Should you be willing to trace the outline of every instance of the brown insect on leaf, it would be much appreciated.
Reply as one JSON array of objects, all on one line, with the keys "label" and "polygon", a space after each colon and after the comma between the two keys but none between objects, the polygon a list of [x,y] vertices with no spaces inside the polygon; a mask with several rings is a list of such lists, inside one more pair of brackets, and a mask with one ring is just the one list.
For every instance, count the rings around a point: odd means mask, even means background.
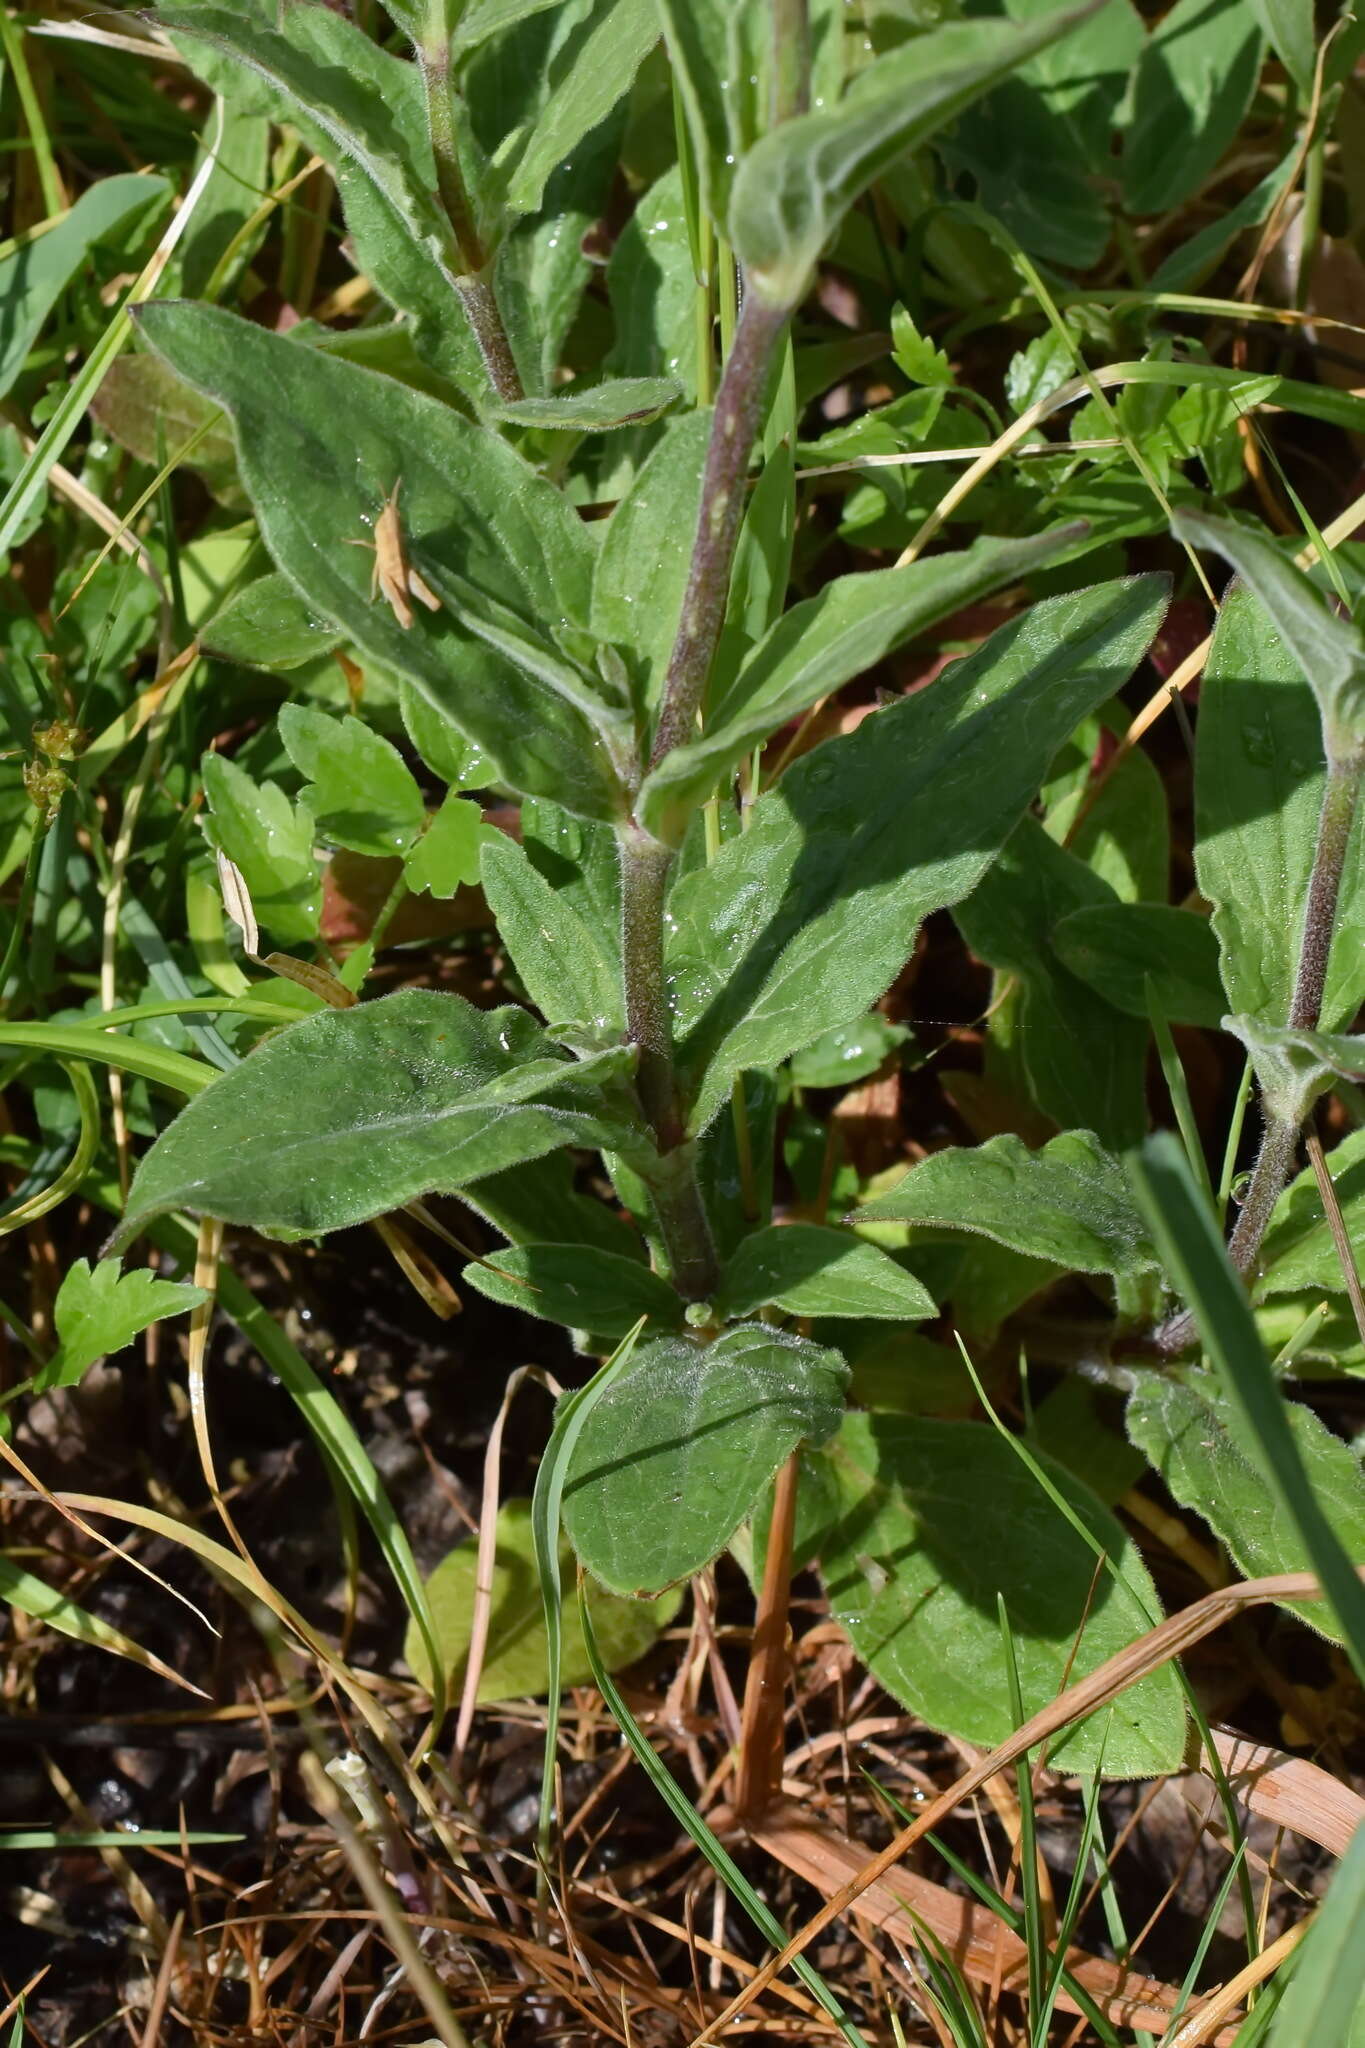
[{"label": "brown insect on leaf", "polygon": [[442,602],[407,558],[398,504],[401,482],[399,478],[376,519],[373,541],[353,540],[348,544],[373,548],[375,559],[370,592],[372,601],[380,595],[387,601],[400,627],[410,629],[415,620],[409,596],[415,597],[432,612],[442,609]]}]

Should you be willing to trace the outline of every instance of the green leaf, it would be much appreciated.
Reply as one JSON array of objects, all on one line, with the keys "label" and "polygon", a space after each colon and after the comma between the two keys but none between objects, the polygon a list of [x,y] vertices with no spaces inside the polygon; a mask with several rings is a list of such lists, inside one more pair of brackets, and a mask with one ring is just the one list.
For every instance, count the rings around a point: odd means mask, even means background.
[{"label": "green leaf", "polygon": [[724,221],[738,165],[763,129],[772,39],[772,16],[764,0],[658,0],[670,65],[689,129],[703,209],[717,225]]},{"label": "green leaf", "polygon": [[113,236],[130,221],[164,203],[170,192],[169,181],[161,176],[136,173],[102,177],[81,194],[67,214],[45,233],[17,238],[20,244],[0,261],[0,304],[4,322],[0,333],[0,397],[12,388],[53,306],[89,256],[93,246]]},{"label": "green leaf", "polygon": [[999,1135],[974,1148],[950,1148],[930,1155],[887,1192],[853,1214],[853,1223],[891,1220],[981,1234],[1008,1249],[1073,1270],[1131,1278],[1155,1268],[1155,1252],[1132,1200],[1122,1166],[1088,1131],[1068,1131],[1032,1153],[1012,1134]]},{"label": "green leaf", "polygon": [[448,1191],[564,1144],[630,1147],[633,1132],[609,1093],[630,1069],[625,1047],[579,1062],[565,1059],[523,1010],[476,1011],[460,997],[411,989],[353,1009],[322,1011],[261,1044],[247,1060],[206,1088],[154,1144],[136,1173],[120,1238],[124,1243],[153,1215],[176,1207],[263,1229],[315,1234],[378,1215],[434,1190]]},{"label": "green leaf", "polygon": [[498,417],[525,427],[582,434],[644,424],[655,419],[682,396],[682,386],[674,379],[641,377],[612,379],[581,389],[574,387],[544,398],[528,398],[499,405]]},{"label": "green leaf", "polygon": [[725,1266],[715,1298],[716,1311],[725,1318],[745,1317],[764,1307],[775,1306],[794,1316],[913,1321],[933,1317],[937,1312],[933,1298],[918,1280],[881,1249],[840,1231],[815,1224],[796,1223],[759,1229],[746,1238]]},{"label": "green leaf", "polygon": [[606,372],[622,376],[677,376],[690,396],[696,393],[698,354],[694,316],[696,284],[680,173],[675,165],[642,194],[617,241],[607,267],[606,279],[616,338],[603,364]]},{"label": "green leaf", "polygon": [[586,1024],[606,1037],[625,1028],[619,950],[608,942],[599,924],[580,913],[569,890],[554,888],[524,851],[503,835],[486,839],[480,855],[484,890],[505,944],[533,1002],[550,1024]]},{"label": "green leaf", "polygon": [[1173,532],[1188,545],[1216,549],[1251,588],[1307,679],[1321,712],[1324,748],[1329,760],[1365,761],[1365,651],[1359,630],[1330,609],[1321,592],[1268,536],[1230,521],[1184,511],[1173,518]]},{"label": "green leaf", "polygon": [[[1222,604],[1201,689],[1196,757],[1196,874],[1200,893],[1211,904],[1229,1010],[1281,1024],[1290,1014],[1325,779],[1320,717],[1302,672],[1266,611],[1249,589],[1234,587]],[[1321,1020],[1330,1031],[1350,1021],[1365,998],[1365,819],[1357,816],[1345,862]]]},{"label": "green leaf", "polygon": [[1058,12],[1023,26],[992,20],[951,23],[928,31],[862,69],[839,105],[783,122],[749,150],[736,173],[729,209],[729,237],[753,289],[774,306],[793,308],[802,298],[815,263],[850,205],[873,179],[1036,53],[1082,21],[1090,8]]},{"label": "green leaf", "polygon": [[[512,1498],[499,1507],[492,1579],[492,1608],[477,1698],[481,1706],[545,1695],[548,1688],[548,1646],[534,1552],[531,1502]],[[457,1697],[463,1684],[471,1633],[477,1578],[478,1541],[469,1539],[450,1552],[427,1578],[427,1591],[450,1694]],[[621,1599],[590,1583],[586,1594],[599,1648],[609,1670],[621,1670],[644,1656],[676,1613],[682,1595],[670,1591],[653,1603]],[[592,1682],[576,1602],[563,1611],[560,1682],[563,1689]],[[420,1684],[430,1691],[432,1666],[418,1631],[410,1627],[403,1651]],[[571,1568],[568,1545],[561,1545],[561,1571]]]},{"label": "green leaf", "polygon": [[679,843],[691,813],[757,742],[882,659],[918,632],[1039,567],[1074,542],[1078,528],[1062,528],[1036,539],[1019,541],[982,540],[960,554],[932,557],[906,566],[838,577],[781,617],[741,666],[729,685],[708,708],[704,735],[670,751],[643,780],[636,813],[648,831],[670,843]]},{"label": "green leaf", "polygon": [[318,618],[288,580],[277,572],[257,577],[216,610],[201,630],[200,638],[205,649],[223,659],[272,671],[285,671],[305,665],[337,647],[343,636],[331,624]]},{"label": "green leaf", "polygon": [[1043,791],[1042,818],[1049,836],[1085,863],[1125,903],[1148,902],[1164,904],[1168,893],[1171,855],[1170,817],[1165,788],[1157,767],[1140,747],[1127,751],[1096,790],[1093,766],[1113,738],[1124,734],[1131,718],[1124,706],[1110,704],[1081,723],[1055,761]]},{"label": "green leaf", "polygon": [[503,837],[492,827],[484,826],[480,804],[450,791],[406,856],[404,874],[408,887],[415,892],[428,891],[435,899],[450,899],[461,886],[472,886],[480,880],[481,851],[486,839]]},{"label": "green leaf", "polygon": [[1285,1540],[1296,1540],[1330,1602],[1357,1675],[1365,1676],[1365,1587],[1355,1572],[1360,1546],[1347,1551],[1305,1468],[1299,1435],[1264,1352],[1241,1276],[1234,1270],[1209,1207],[1196,1188],[1181,1146],[1171,1133],[1150,1138],[1129,1162],[1134,1189],[1171,1281],[1189,1303],[1236,1428],[1237,1442],[1259,1471],[1263,1488],[1279,1514]]},{"label": "green leaf", "polygon": [[[1145,1373],[1128,1401],[1127,1432],[1157,1470],[1176,1502],[1201,1514],[1228,1551],[1243,1576],[1252,1578],[1314,1569],[1307,1545],[1267,1484],[1253,1444],[1248,1443],[1242,1417],[1214,1374],[1191,1369],[1180,1378]],[[1365,1559],[1365,1473],[1358,1453],[1301,1403],[1285,1401],[1281,1406],[1301,1469],[1321,1513],[1351,1559]],[[1304,1621],[1340,1640],[1331,1612],[1322,1601],[1290,1603]]]},{"label": "green leaf", "polygon": [[706,1348],[680,1337],[662,1338],[638,1348],[628,1367],[591,1411],[573,1453],[563,1504],[565,1522],[581,1563],[610,1590],[640,1595],[658,1591],[702,1569],[724,1548],[786,1456],[802,1441],[821,1442],[838,1426],[848,1371],[837,1354],[775,1329],[748,1326],[734,1329]]},{"label": "green leaf", "polygon": [[[1307,1290],[1343,1294],[1345,1285],[1331,1232],[1327,1223],[1315,1175],[1310,1166],[1297,1176],[1279,1198],[1257,1260],[1256,1298],[1260,1299]],[[1359,1264],[1365,1257],[1365,1129],[1350,1132],[1326,1159],[1347,1233]]]},{"label": "green leaf", "polygon": [[971,891],[1040,785],[1055,750],[1085,712],[1115,692],[1140,658],[1159,622],[1166,597],[1161,579],[1141,578],[1041,602],[941,675],[930,688],[901,700],[799,760],[750,813],[750,829],[672,891],[667,912],[674,921],[667,956],[679,1024],[680,1060],[695,1130],[707,1124],[738,1070],[773,1066],[835,1026],[855,1020],[883,993],[909,956],[921,919]]},{"label": "green leaf", "polygon": [[76,1384],[95,1360],[119,1351],[154,1322],[187,1311],[208,1298],[203,1288],[160,1280],[144,1267],[121,1273],[118,1259],[101,1259],[93,1269],[83,1257],[67,1268],[55,1301],[54,1316],[60,1350],[34,1376],[35,1392]]},{"label": "green leaf", "polygon": [[319,836],[333,844],[379,857],[405,852],[413,845],[427,817],[420,789],[395,748],[356,716],[336,718],[306,705],[285,704],[279,713],[279,730],[290,759],[307,781],[300,797],[314,818]]},{"label": "green leaf", "polygon": [[1254,10],[1242,0],[1178,0],[1152,32],[1136,68],[1131,115],[1124,139],[1122,178],[1129,211],[1155,214],[1173,208],[1202,186],[1235,136],[1249,105],[1261,65],[1264,46]]},{"label": "green leaf", "polygon": [[497,1252],[489,1264],[469,1263],[463,1270],[464,1281],[489,1298],[541,1318],[611,1339],[623,1339],[643,1316],[667,1328],[676,1328],[682,1320],[683,1303],[667,1282],[638,1261],[588,1244],[531,1242]]},{"label": "green leaf", "polygon": [[1066,1374],[1033,1412],[1028,1437],[1029,1445],[1065,1467],[1107,1506],[1114,1506],[1137,1484],[1144,1471],[1144,1460],[1100,1406],[1102,1398],[1112,1401],[1112,1395],[1102,1396],[1100,1389],[1074,1372]]},{"label": "green leaf", "polygon": [[790,1065],[791,1082],[798,1088],[844,1088],[877,1071],[898,1047],[913,1035],[906,1026],[897,1025],[875,1010],[852,1024],[834,1028],[793,1056]]},{"label": "green leaf", "polygon": [[519,156],[507,193],[512,206],[525,213],[539,209],[548,179],[629,90],[638,69],[659,35],[659,20],[654,0],[608,0],[595,8],[579,35],[568,37],[557,55],[550,98]]},{"label": "green leaf", "polygon": [[927,386],[952,386],[955,380],[949,357],[926,336],[921,335],[912,317],[902,305],[896,305],[892,315],[892,353],[897,366],[912,383]]},{"label": "green leaf", "polygon": [[594,634],[624,650],[633,670],[636,700],[642,713],[651,713],[657,705],[679,619],[686,586],[712,415],[705,407],[670,422],[617,505],[604,535],[594,578],[591,615]]},{"label": "green leaf", "polygon": [[[243,477],[274,560],[312,606],[345,631],[362,654],[406,680],[489,754],[498,774],[517,788],[551,796],[586,815],[611,818],[621,804],[611,750],[625,731],[625,718],[601,702],[600,679],[587,677],[548,635],[586,625],[592,545],[568,500],[501,441],[428,395],[210,308],[166,301],[142,307],[138,322],[148,342],[182,374],[229,409],[237,434]],[[404,630],[385,603],[370,600],[371,558],[361,546],[396,485],[407,555],[444,604]]]},{"label": "green leaf", "polygon": [[1219,1029],[1226,1010],[1226,999],[1219,976],[1219,949],[1209,919],[1191,912],[1148,903],[1099,903],[1067,913],[1055,926],[1052,942],[1059,961],[1112,1005],[1135,1017],[1149,1017],[1148,983],[1154,991],[1162,1014],[1169,1022]]},{"label": "green leaf", "polygon": [[[839,1490],[839,1522],[822,1544],[822,1571],[832,1609],[869,1671],[900,1701],[929,1724],[989,1748],[1013,1729],[1006,1662],[997,1620],[998,1596],[1008,1608],[1026,1716],[1045,1706],[1067,1682],[1090,1671],[1150,1627],[1161,1611],[1140,1554],[1116,1520],[1081,1483],[1046,1459],[1038,1460],[1117,1570],[1122,1583],[1096,1570],[1094,1551],[1053,1504],[1012,1448],[991,1426],[882,1413],[849,1415],[825,1456]],[[1176,1768],[1183,1749],[1184,1717],[1177,1680],[1164,1668],[1125,1692],[1112,1710],[1049,1746],[1049,1758],[1062,1769],[1093,1769],[1101,1752],[1108,1775],[1151,1775]]]},{"label": "green leaf", "polygon": [[220,755],[205,755],[202,765],[203,785],[209,808],[206,830],[212,844],[234,862],[245,878],[259,922],[284,943],[304,943],[317,938],[321,915],[321,890],[319,866],[313,850],[313,819],[304,805],[293,805],[277,783],[256,784],[236,763]]},{"label": "green leaf", "polygon": [[1303,1125],[1314,1102],[1330,1088],[1335,1078],[1357,1080],[1365,1076],[1365,1038],[1266,1024],[1253,1017],[1225,1017],[1223,1027],[1243,1044],[1253,1067],[1267,1119]]},{"label": "green leaf", "polygon": [[489,763],[479,748],[463,734],[447,713],[437,708],[404,679],[400,684],[399,698],[403,724],[410,742],[423,763],[440,779],[457,788],[481,788],[493,779]]},{"label": "green leaf", "polygon": [[1308,103],[1312,94],[1319,43],[1312,0],[1250,0],[1251,9],[1265,36],[1292,78],[1302,101]]},{"label": "green leaf", "polygon": [[972,896],[955,910],[955,920],[975,954],[1015,980],[1013,991],[992,1014],[988,1075],[1025,1097],[1061,1126],[1093,1128],[1103,1143],[1120,1146],[1137,1141],[1145,1128],[1145,1025],[1119,1011],[1069,972],[1053,951],[1053,934],[1068,911],[1116,901],[1111,889],[1076,856],[1054,842],[1035,818],[1025,817]]}]

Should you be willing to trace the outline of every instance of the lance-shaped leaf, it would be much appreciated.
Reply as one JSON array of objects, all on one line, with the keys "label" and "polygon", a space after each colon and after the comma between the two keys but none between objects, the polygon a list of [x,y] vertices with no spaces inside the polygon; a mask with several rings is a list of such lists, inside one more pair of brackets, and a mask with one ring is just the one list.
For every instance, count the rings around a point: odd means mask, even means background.
[{"label": "lance-shaped leaf", "polygon": [[665,1280],[639,1261],[587,1244],[534,1242],[501,1250],[486,1264],[470,1263],[463,1269],[463,1281],[489,1298],[532,1315],[609,1339],[624,1339],[642,1316],[665,1328],[676,1328],[682,1323],[684,1303]]},{"label": "lance-shaped leaf", "polygon": [[800,302],[815,263],[852,202],[889,165],[1093,11],[1089,6],[1059,12],[1023,26],[997,20],[954,22],[928,31],[864,68],[837,106],[787,121],[771,131],[747,153],[736,174],[729,210],[729,235],[750,285],[773,305],[789,309]]},{"label": "lance-shaped leaf", "polygon": [[315,151],[332,161],[346,161],[361,175],[388,216],[444,275],[450,292],[450,317],[461,317],[454,279],[460,265],[449,222],[436,195],[434,169],[422,111],[422,87],[416,68],[384,52],[357,24],[333,9],[293,6],[282,9],[237,0],[174,0],[157,10],[158,24],[186,43],[188,55],[200,63],[215,86],[230,91],[234,73],[247,84],[247,104],[297,128]]},{"label": "lance-shaped leaf", "polygon": [[710,1564],[756,1505],[777,1468],[800,1442],[822,1443],[839,1424],[848,1373],[838,1354],[781,1331],[752,1325],[732,1330],[708,1347],[674,1336],[638,1347],[627,1368],[593,1408],[573,1452],[563,1504],[564,1520],[578,1557],[594,1577],[615,1592],[655,1593]]},{"label": "lance-shaped leaf", "polygon": [[607,525],[596,566],[592,597],[592,626],[601,639],[617,644],[629,659],[641,714],[654,710],[676,632],[690,564],[689,540],[695,528],[712,415],[709,408],[698,408],[666,423],[652,451],[636,472]]},{"label": "lance-shaped leaf", "polygon": [[[1293,1522],[1268,1486],[1241,1417],[1213,1374],[1191,1369],[1179,1379],[1146,1373],[1128,1402],[1127,1431],[1162,1477],[1176,1501],[1203,1516],[1248,1579],[1314,1569],[1314,1561]],[[1284,1415],[1302,1467],[1323,1516],[1353,1562],[1365,1561],[1365,1476],[1358,1453],[1301,1403],[1285,1402]],[[1340,1629],[1325,1601],[1293,1603],[1294,1610],[1313,1627],[1340,1639]]]},{"label": "lance-shaped leaf", "polygon": [[619,953],[606,943],[604,931],[581,914],[568,890],[553,887],[523,849],[504,836],[488,837],[481,850],[481,872],[485,893],[502,938],[531,999],[549,1023],[587,1025],[604,1036],[625,1026]]},{"label": "lance-shaped leaf", "polygon": [[[552,90],[520,152],[509,186],[509,201],[518,211],[533,212],[540,206],[548,180],[627,93],[641,64],[659,35],[658,12],[653,0],[601,0],[586,19],[572,26],[556,53]],[[564,10],[572,24],[572,11]]]},{"label": "lance-shaped leaf", "polygon": [[[931,1724],[988,1747],[1005,1739],[1015,1724],[997,1600],[1008,1610],[1025,1715],[1044,1707],[1068,1681],[1088,1672],[1154,1625],[1161,1608],[1139,1553],[1117,1521],[1082,1484],[1046,1457],[1036,1461],[1093,1540],[1093,1549],[1000,1434],[988,1425],[877,1413],[849,1415],[824,1458],[838,1491],[834,1525],[821,1542],[822,1573],[833,1611],[869,1669],[892,1694]],[[1062,1767],[1094,1768],[1102,1751],[1106,1773],[1147,1775],[1175,1768],[1183,1746],[1184,1720],[1179,1687],[1167,1668],[1126,1690],[1115,1706],[1049,1748]],[[1118,1574],[1096,1566],[1100,1551]]]},{"label": "lance-shaped leaf", "polygon": [[637,814],[648,830],[671,844],[679,842],[694,809],[757,742],[887,656],[915,634],[1014,581],[1066,550],[1084,529],[1074,524],[1022,542],[984,538],[960,553],[933,557],[900,567],[839,577],[782,616],[755,648],[718,700],[708,707],[704,735],[669,752],[644,780],[637,803]]},{"label": "lance-shaped leaf", "polygon": [[773,17],[767,0],[658,0],[669,61],[692,141],[702,208],[716,221],[724,220],[737,166],[762,130],[773,38]]},{"label": "lance-shaped leaf", "polygon": [[161,176],[132,173],[104,177],[88,188],[50,230],[13,248],[0,262],[0,302],[4,307],[4,324],[0,339],[0,395],[10,391],[51,309],[96,244],[165,201],[171,187]]},{"label": "lance-shaped leaf", "polygon": [[1310,683],[1321,714],[1324,748],[1329,760],[1356,761],[1365,756],[1365,649],[1358,629],[1332,611],[1313,583],[1264,533],[1201,513],[1181,512],[1172,521],[1176,536],[1191,545],[1215,550],[1228,561],[1259,599]]},{"label": "lance-shaped leaf", "polygon": [[914,1321],[936,1315],[936,1305],[924,1285],[881,1249],[830,1227],[800,1223],[763,1228],[749,1235],[726,1264],[714,1302],[719,1315],[739,1318],[771,1304],[795,1316]]},{"label": "lance-shaped leaf", "polygon": [[674,379],[641,377],[612,379],[580,389],[572,388],[554,396],[534,397],[503,403],[496,408],[498,416],[512,424],[539,429],[582,434],[645,424],[656,418],[682,396],[682,386]]},{"label": "lance-shaped leaf", "polygon": [[774,1066],[830,1029],[862,1017],[904,965],[923,917],[959,900],[976,885],[1039,787],[1056,750],[1083,716],[1120,687],[1147,647],[1165,609],[1165,580],[1146,576],[1040,602],[921,691],[897,702],[799,760],[752,810],[750,831],[726,845],[708,867],[687,876],[670,895],[669,966],[693,1129],[704,1128],[739,1070]]},{"label": "lance-shaped leaf", "polygon": [[567,1144],[631,1148],[633,1136],[623,1081],[631,1056],[623,1047],[579,1063],[564,1057],[525,1011],[508,1008],[483,1013],[456,996],[410,989],[351,1009],[325,1011],[267,1040],[239,1065],[201,1093],[152,1146],[137,1170],[118,1240],[125,1244],[150,1217],[172,1208],[263,1229],[308,1234],[329,1231],[389,1211],[433,1190],[447,1191]]},{"label": "lance-shaped leaf", "polygon": [[975,1148],[949,1148],[927,1157],[892,1188],[855,1213],[852,1222],[896,1221],[981,1234],[1013,1251],[1052,1262],[1063,1269],[1132,1277],[1157,1267],[1155,1251],[1133,1201],[1122,1165],[1088,1131],[1065,1132],[1034,1153],[1011,1134],[1000,1135]]},{"label": "lance-shaped leaf", "polygon": [[1252,1064],[1267,1118],[1301,1126],[1314,1102],[1331,1087],[1334,1078],[1357,1080],[1365,1076],[1365,1038],[1266,1024],[1253,1017],[1231,1016],[1224,1018],[1224,1028],[1244,1045]]},{"label": "lance-shaped leaf", "polygon": [[1219,1029],[1227,1006],[1219,976],[1219,946],[1207,917],[1155,903],[1099,903],[1070,912],[1059,920],[1053,933],[1053,947],[1060,962],[1111,1004],[1135,1017],[1150,1016],[1149,986],[1166,1021]]},{"label": "lance-shaped leaf", "polygon": [[[268,548],[300,594],[374,660],[407,680],[489,754],[501,775],[519,790],[548,795],[583,815],[610,819],[621,807],[612,749],[624,733],[624,713],[550,636],[587,626],[591,545],[567,499],[500,440],[421,392],[208,307],[161,301],[140,308],[138,324],[147,341],[187,380],[219,401],[232,416],[244,478]],[[374,522],[396,487],[404,549],[444,605],[404,629],[387,604],[370,597]]]},{"label": "lance-shaped leaf", "polygon": [[[1200,893],[1210,902],[1229,1010],[1281,1024],[1290,1014],[1325,784],[1321,720],[1304,672],[1266,608],[1247,586],[1234,585],[1223,600],[1201,689],[1196,754],[1196,872]],[[1365,807],[1358,808],[1342,874],[1321,1022],[1330,1031],[1349,1022],[1365,999]]]}]

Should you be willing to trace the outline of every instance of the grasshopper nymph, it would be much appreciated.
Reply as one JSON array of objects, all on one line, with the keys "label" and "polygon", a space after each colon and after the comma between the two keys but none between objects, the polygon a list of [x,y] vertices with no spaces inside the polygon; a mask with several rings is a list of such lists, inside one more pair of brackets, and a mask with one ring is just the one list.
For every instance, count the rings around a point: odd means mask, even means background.
[{"label": "grasshopper nymph", "polygon": [[381,594],[390,606],[399,625],[406,630],[414,623],[414,614],[408,599],[412,595],[433,612],[442,609],[442,602],[407,558],[398,506],[401,483],[399,478],[376,519],[373,541],[353,540],[349,544],[373,548],[375,558],[371,587],[371,601]]}]

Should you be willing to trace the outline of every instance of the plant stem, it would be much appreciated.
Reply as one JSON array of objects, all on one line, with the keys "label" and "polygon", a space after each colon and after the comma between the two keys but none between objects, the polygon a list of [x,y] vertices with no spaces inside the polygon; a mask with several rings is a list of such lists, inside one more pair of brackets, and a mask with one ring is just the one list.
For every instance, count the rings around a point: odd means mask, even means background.
[{"label": "plant stem", "polygon": [[[1290,1028],[1315,1030],[1320,1020],[1343,870],[1358,799],[1361,768],[1353,761],[1329,762],[1305,912],[1301,949],[1289,1019]],[[1292,1120],[1273,1118],[1267,1122],[1250,1187],[1228,1250],[1239,1271],[1248,1271],[1254,1259],[1276,1203],[1292,1169],[1300,1127]]]},{"label": "plant stem", "polygon": [[[1362,764],[1356,758],[1329,760],[1305,911],[1300,954],[1288,1023],[1292,1029],[1315,1030],[1320,1020],[1342,877],[1358,801]],[[1292,1172],[1301,1128],[1296,1119],[1271,1116],[1266,1121],[1250,1184],[1227,1249],[1233,1264],[1243,1275],[1250,1271],[1280,1195]],[[1186,1311],[1168,1321],[1156,1335],[1163,1352],[1181,1351],[1194,1335],[1194,1318]]]},{"label": "plant stem", "polygon": [[713,426],[705,463],[700,513],[679,627],[670,659],[651,764],[694,737],[697,718],[723,620],[735,547],[742,517],[749,460],[760,425],[770,362],[788,316],[786,309],[770,306],[756,292],[746,295],[717,396]]},{"label": "plant stem", "polygon": [[664,902],[673,853],[632,821],[623,825],[618,832],[622,887],[622,948],[628,1036],[639,1052],[637,1084],[642,1106],[660,1151],[667,1152],[682,1142],[683,1126],[677,1094],[663,957]]},{"label": "plant stem", "polygon": [[793,1452],[777,1474],[768,1531],[764,1575],[757,1609],[744,1697],[735,1804],[736,1815],[743,1821],[757,1821],[781,1788],[783,1749],[784,1697],[788,1662],[789,1603],[800,1464],[800,1450]]},{"label": "plant stem", "polygon": [[455,283],[491,382],[499,398],[510,403],[525,395],[491,281],[491,258],[480,234],[461,167],[455,125],[455,97],[451,79],[448,41],[444,31],[443,8],[433,7],[432,29],[417,51],[425,92],[429,134],[436,168],[437,188],[452,232],[462,271]]}]

